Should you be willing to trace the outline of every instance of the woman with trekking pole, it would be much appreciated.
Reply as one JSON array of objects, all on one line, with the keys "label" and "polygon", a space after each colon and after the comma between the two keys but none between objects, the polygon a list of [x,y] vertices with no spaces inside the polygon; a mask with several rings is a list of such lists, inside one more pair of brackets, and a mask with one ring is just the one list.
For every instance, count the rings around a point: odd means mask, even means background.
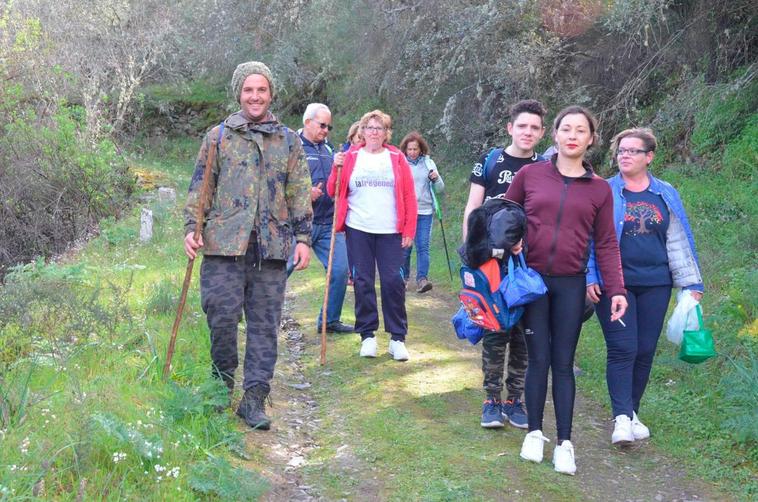
[{"label": "woman with trekking pole", "polygon": [[[335,198],[335,227],[337,231],[345,231],[348,255],[352,270],[355,296],[355,330],[361,337],[360,357],[374,358],[377,354],[377,345],[374,332],[379,328],[377,301],[375,287],[375,271],[379,270],[384,328],[390,334],[389,355],[398,361],[408,360],[409,356],[405,343],[407,331],[407,315],[405,305],[405,286],[400,271],[404,257],[403,249],[411,246],[416,230],[417,205],[413,178],[405,157],[400,150],[388,143],[391,137],[391,117],[379,110],[375,110],[364,114],[359,123],[365,143],[351,146],[347,152],[336,155],[327,184],[328,194]],[[341,166],[339,191],[336,190],[338,166]]]},{"label": "woman with trekking pole", "polygon": [[597,263],[605,281],[605,292],[609,300],[608,323],[621,323],[626,310],[627,301],[613,219],[613,199],[608,184],[593,172],[591,165],[584,158],[586,151],[598,141],[596,120],[588,110],[578,106],[571,106],[562,110],[554,120],[553,138],[558,150],[550,159],[525,166],[516,175],[505,197],[524,206],[527,218],[527,264],[541,275],[548,293],[526,306],[523,318],[528,357],[525,390],[529,432],[524,439],[520,454],[523,459],[542,462],[544,443],[550,441],[542,433],[543,415],[547,392],[548,372],[552,370],[552,394],[556,418],[557,442],[553,455],[554,470],[571,476],[577,472],[571,435],[575,390],[573,363],[580,332],[586,291],[585,274],[591,238],[594,238]]},{"label": "woman with trekking pole", "polygon": [[[416,292],[420,294],[431,290],[433,286],[428,277],[430,261],[430,243],[433,219],[435,208],[432,190],[438,194],[444,193],[444,183],[437,169],[436,165],[429,155],[429,145],[418,131],[412,131],[405,136],[401,142],[399,148],[405,155],[413,176],[418,207],[415,241],[416,247]],[[410,278],[410,264],[413,247],[412,245],[404,251],[404,264],[402,268],[403,277],[407,288]]]},{"label": "woman with trekking pole", "polygon": [[657,345],[670,299],[672,286],[688,290],[695,300],[700,301],[704,288],[693,237],[682,202],[676,189],[648,172],[648,167],[654,159],[657,141],[650,129],[637,128],[624,130],[612,139],[611,151],[617,160],[619,173],[608,180],[613,196],[615,235],[619,243],[622,268],[629,306],[624,324],[610,321],[610,302],[606,289],[604,275],[599,273],[594,252],[589,255],[586,296],[597,305],[597,313],[607,345],[607,363],[606,376],[615,424],[611,439],[612,444],[622,445],[648,438],[651,432],[638,418],[640,402],[648,381]]}]

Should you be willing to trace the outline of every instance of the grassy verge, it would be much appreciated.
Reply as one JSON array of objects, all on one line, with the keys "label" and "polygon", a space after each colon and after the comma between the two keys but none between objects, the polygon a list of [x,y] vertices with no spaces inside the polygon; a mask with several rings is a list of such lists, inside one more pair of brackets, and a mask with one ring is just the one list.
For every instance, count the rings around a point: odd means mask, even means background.
[{"label": "grassy verge", "polygon": [[[191,500],[226,498],[232,500],[252,500],[266,489],[266,482],[255,470],[255,463],[241,462],[234,452],[242,452],[244,443],[238,422],[230,413],[218,414],[212,411],[225,391],[209,379],[207,330],[198,305],[197,288],[191,288],[170,383],[161,380],[162,362],[186,262],[181,250],[180,210],[175,206],[161,206],[155,201],[144,202],[155,212],[154,240],[146,244],[138,242],[139,207],[121,222],[104,222],[100,236],[89,243],[73,263],[49,264],[36,263],[17,268],[6,280],[0,304],[0,364],[0,499],[40,497],[52,500],[72,499]],[[163,183],[185,191],[194,151],[183,149],[178,157],[164,157],[158,166],[153,158],[134,159],[145,171],[163,170]]]}]

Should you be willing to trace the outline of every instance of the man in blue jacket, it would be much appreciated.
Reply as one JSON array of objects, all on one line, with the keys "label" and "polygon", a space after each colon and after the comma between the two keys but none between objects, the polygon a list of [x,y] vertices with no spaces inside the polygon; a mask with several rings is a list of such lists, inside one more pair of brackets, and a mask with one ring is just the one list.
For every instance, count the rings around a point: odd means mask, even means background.
[{"label": "man in blue jacket", "polygon": [[[311,196],[314,216],[311,237],[312,249],[325,268],[327,267],[334,211],[334,201],[327,195],[325,185],[331,169],[333,160],[333,150],[327,139],[328,134],[332,127],[331,112],[326,105],[319,103],[312,103],[307,106],[303,116],[303,128],[300,133],[312,181]],[[327,332],[334,333],[353,333],[353,326],[341,322],[341,313],[346,290],[348,274],[348,263],[344,232],[335,233],[335,242],[331,276],[329,283],[329,295],[326,314]],[[322,328],[322,312],[320,312],[317,323],[319,333]]]}]

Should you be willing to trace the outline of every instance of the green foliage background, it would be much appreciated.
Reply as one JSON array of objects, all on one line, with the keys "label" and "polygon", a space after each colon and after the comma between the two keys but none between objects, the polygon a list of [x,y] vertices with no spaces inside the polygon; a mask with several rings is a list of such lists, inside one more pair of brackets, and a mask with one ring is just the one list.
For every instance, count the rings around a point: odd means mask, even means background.
[{"label": "green foliage background", "polygon": [[[245,2],[218,0],[214,8],[189,0],[166,6],[150,2],[96,1],[85,14],[73,3],[7,2],[0,6],[0,270],[5,273],[0,306],[0,499],[32,496],[154,499],[257,498],[267,485],[255,472],[237,466],[233,457],[243,451],[233,418],[213,413],[219,391],[207,378],[207,332],[200,315],[186,319],[186,336],[197,341],[179,356],[173,384],[159,379],[164,339],[176,300],[182,266],[179,212],[155,206],[157,242],[138,250],[135,173],[161,170],[164,183],[184,191],[200,133],[234,109],[226,85],[236,63],[257,58],[271,65],[279,89],[273,111],[295,129],[308,102],[325,102],[334,110],[334,143],[340,142],[352,121],[376,106],[393,114],[396,141],[413,128],[427,136],[448,189],[444,202],[446,236],[451,249],[460,241],[460,224],[471,165],[485,147],[506,143],[505,124],[509,103],[529,96],[543,100],[552,115],[567,104],[582,103],[598,113],[604,140],[628,126],[651,125],[662,143],[652,170],[679,189],[693,226],[706,282],[705,311],[721,356],[698,367],[678,362],[674,348],[662,339],[646,401],[651,427],[668,432],[660,444],[695,474],[716,483],[737,498],[755,498],[758,443],[758,349],[756,243],[758,137],[755,3],[658,0],[580,1],[348,1],[336,0]],[[599,402],[606,402],[604,343],[596,325],[587,326],[577,357],[585,375],[582,389]],[[74,265],[60,265],[43,260],[93,232],[100,233]],[[435,252],[431,269],[436,288],[449,288],[444,254]],[[615,171],[604,147],[591,158],[601,174]],[[467,487],[439,485],[433,489],[469,497]],[[165,13],[160,31],[148,21],[156,8]],[[141,43],[119,45],[118,58],[104,49],[128,39]],[[169,481],[166,472],[180,465],[182,475]],[[433,250],[442,250],[441,234],[435,228]],[[145,72],[124,66],[128,61],[145,63]],[[78,46],[88,58],[70,58]]]}]

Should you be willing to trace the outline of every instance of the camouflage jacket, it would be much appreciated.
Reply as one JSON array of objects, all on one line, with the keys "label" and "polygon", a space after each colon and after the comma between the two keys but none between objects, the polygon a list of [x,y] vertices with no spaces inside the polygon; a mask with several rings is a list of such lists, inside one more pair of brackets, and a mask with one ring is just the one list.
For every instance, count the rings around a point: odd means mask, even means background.
[{"label": "camouflage jacket", "polygon": [[[206,205],[203,233],[204,255],[236,256],[245,254],[251,232],[256,232],[261,259],[286,260],[290,257],[293,235],[297,241],[310,245],[312,210],[310,197],[311,179],[300,141],[296,133],[280,124],[271,113],[264,122],[252,124],[237,111],[225,120],[222,140],[213,165],[209,189],[211,203]],[[206,159],[213,140],[218,137],[220,126],[215,126],[206,134],[198,155],[184,212],[185,222],[185,235],[195,231],[197,211]]]}]

